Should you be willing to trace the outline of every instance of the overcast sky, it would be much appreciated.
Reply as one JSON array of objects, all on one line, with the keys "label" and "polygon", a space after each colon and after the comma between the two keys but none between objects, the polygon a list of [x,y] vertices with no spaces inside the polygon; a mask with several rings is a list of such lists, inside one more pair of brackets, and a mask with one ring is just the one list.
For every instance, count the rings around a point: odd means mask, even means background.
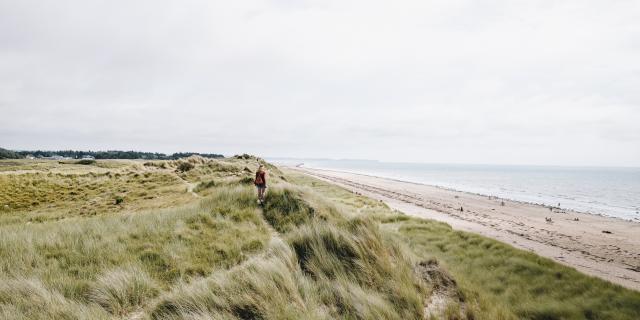
[{"label": "overcast sky", "polygon": [[0,147],[17,149],[126,149],[167,152],[184,151],[213,152],[229,155],[246,152],[263,156],[350,158],[421,162],[640,166],[640,0],[479,1],[475,0],[357,1],[226,1],[0,0]]}]

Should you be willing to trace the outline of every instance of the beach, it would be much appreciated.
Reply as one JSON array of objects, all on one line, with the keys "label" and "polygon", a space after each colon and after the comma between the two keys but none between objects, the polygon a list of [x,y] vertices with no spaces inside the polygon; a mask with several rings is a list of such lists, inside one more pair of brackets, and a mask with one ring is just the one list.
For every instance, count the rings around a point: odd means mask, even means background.
[{"label": "beach", "polygon": [[315,169],[303,167],[287,167],[312,176],[339,185],[347,189],[384,202],[391,207],[408,215],[441,221],[449,224],[454,229],[477,233],[509,244],[575,268],[584,273],[604,279],[631,289],[640,290],[640,223],[614,218],[578,212],[562,208],[545,206],[447,189],[439,187],[368,175],[351,173],[333,170]]}]

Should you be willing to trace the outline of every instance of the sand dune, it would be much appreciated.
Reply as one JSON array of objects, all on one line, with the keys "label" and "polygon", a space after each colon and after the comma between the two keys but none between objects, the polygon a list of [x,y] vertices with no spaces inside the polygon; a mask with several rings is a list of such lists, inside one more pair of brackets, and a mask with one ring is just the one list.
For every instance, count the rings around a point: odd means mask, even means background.
[{"label": "sand dune", "polygon": [[555,208],[551,210],[548,207],[445,189],[437,187],[372,176],[329,170],[302,168],[290,168],[339,185],[373,198],[385,201],[389,206],[410,215],[446,222],[456,229],[478,233],[536,253],[577,269],[587,274],[599,277],[635,290],[640,290],[640,223]]}]

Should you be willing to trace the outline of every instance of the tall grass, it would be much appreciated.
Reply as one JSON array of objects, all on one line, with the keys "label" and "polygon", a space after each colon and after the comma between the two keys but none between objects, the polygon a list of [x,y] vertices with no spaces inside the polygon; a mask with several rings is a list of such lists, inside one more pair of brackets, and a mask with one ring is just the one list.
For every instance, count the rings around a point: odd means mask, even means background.
[{"label": "tall grass", "polygon": [[[534,254],[476,234],[453,230],[449,225],[431,220],[414,218],[398,214],[381,203],[356,194],[334,185],[292,172],[287,172],[289,181],[298,185],[307,186],[317,193],[343,206],[345,210],[372,218],[421,260],[437,260],[455,279],[469,314],[460,315],[467,317],[472,316],[478,319],[640,319],[640,292],[627,289],[600,279],[585,275],[575,270]],[[455,313],[460,311],[459,306],[445,312],[455,318]]]},{"label": "tall grass", "polygon": [[[264,207],[258,206],[251,181],[251,167],[260,160],[250,157],[230,160],[186,159],[195,167],[185,172],[175,172],[180,162],[160,162],[146,165],[114,164],[120,175],[106,173],[108,163],[97,162],[95,166],[75,166],[104,172],[84,172],[82,178],[44,172],[28,184],[45,177],[42,187],[46,191],[52,184],[67,185],[75,179],[86,179],[86,186],[101,182],[123,195],[122,205],[134,210],[105,211],[97,215],[79,215],[54,208],[40,221],[25,219],[12,209],[0,221],[0,319],[101,319],[128,318],[134,314],[153,319],[424,319],[425,306],[436,293],[448,292],[455,298],[443,304],[441,312],[431,318],[460,319],[636,319],[640,311],[640,294],[582,274],[534,255],[477,235],[455,231],[445,224],[407,217],[391,210],[384,204],[310,178],[292,174],[281,177],[279,172],[272,178]],[[158,196],[162,205],[176,205],[175,191],[188,197],[188,204],[168,209],[141,210],[142,192],[151,192],[163,184],[153,179],[166,175],[180,188]],[[185,180],[197,185],[198,198],[184,192]],[[31,215],[41,207],[27,205],[22,214]],[[83,202],[72,198],[65,200],[73,207]]]},{"label": "tall grass", "polygon": [[[181,208],[130,214],[97,216],[89,219],[79,217],[38,224],[0,226],[0,283],[17,283],[29,278],[27,290],[43,289],[42,297],[54,297],[41,303],[43,310],[50,307],[47,301],[52,300],[70,310],[79,310],[95,304],[114,314],[122,314],[141,306],[149,299],[175,283],[210,274],[213,270],[228,268],[245,260],[252,254],[262,250],[269,237],[269,231],[257,212],[252,189],[245,187],[220,189],[214,196],[198,204]],[[0,309],[13,310],[18,318],[32,316],[30,295],[24,294],[25,299],[5,299],[0,301]]]},{"label": "tall grass", "polygon": [[202,280],[179,286],[161,298],[151,312],[152,319],[337,319],[421,319],[423,315],[423,304],[424,288],[414,276],[409,262],[397,249],[383,244],[383,239],[373,224],[361,220],[349,222],[350,228],[344,230],[327,222],[315,220],[292,232],[286,243],[275,240],[267,253],[231,270],[216,273]]},{"label": "tall grass", "polygon": [[305,298],[306,291],[303,277],[295,262],[295,258],[288,246],[275,239],[265,255],[252,260],[240,267],[214,274],[207,278],[178,286],[171,292],[164,295],[152,309],[151,314],[152,319],[190,319],[195,317],[205,319],[298,319],[307,318],[312,319],[318,315],[318,306],[308,304]]},{"label": "tall grass", "polygon": [[40,320],[59,319],[84,319],[89,320],[96,319],[109,319],[112,317],[105,310],[97,305],[89,305],[67,298],[57,290],[53,290],[46,285],[40,280],[36,278],[13,278],[0,280],[0,318],[9,320],[16,319],[35,319]]},{"label": "tall grass", "polygon": [[135,308],[143,305],[150,299],[156,296],[161,289],[154,279],[150,277],[142,267],[134,265],[130,265],[109,270],[98,277],[92,285],[88,296],[89,300],[101,306],[109,312],[116,315],[123,315],[131,311]]},{"label": "tall grass", "polygon": [[398,319],[414,319],[422,317],[425,288],[413,272],[412,263],[397,246],[385,240],[373,222],[357,218],[346,222],[342,228],[325,222],[318,222],[306,225],[293,232],[288,239],[297,256],[299,266],[306,276],[314,280],[321,301],[336,309],[338,315],[346,318],[369,319],[375,318]]},{"label": "tall grass", "polygon": [[287,232],[314,219],[325,220],[323,221],[332,220],[334,221],[343,220],[348,216],[341,212],[333,205],[322,199],[310,190],[286,183],[281,183],[280,185],[269,189],[266,198],[265,204],[263,208],[263,214],[266,220],[279,232]]},{"label": "tall grass", "polygon": [[[17,174],[0,174],[0,204],[4,209],[5,213],[0,219],[0,224],[31,222],[35,223],[66,218],[73,216],[90,216],[109,213],[167,207],[184,204],[192,200],[192,196],[184,192],[184,182],[172,173],[166,172],[111,171],[101,172],[90,171],[79,173],[47,173],[41,172]],[[115,199],[122,199],[118,204]]]},{"label": "tall grass", "polygon": [[514,319],[640,319],[640,293],[630,290],[600,279],[582,274],[574,269],[559,264],[526,251],[516,249],[503,243],[474,234],[453,230],[446,224],[425,220],[409,219],[399,223],[399,233],[417,254],[438,259],[458,279],[461,286],[473,295],[481,296],[486,303],[498,307],[503,318]]}]

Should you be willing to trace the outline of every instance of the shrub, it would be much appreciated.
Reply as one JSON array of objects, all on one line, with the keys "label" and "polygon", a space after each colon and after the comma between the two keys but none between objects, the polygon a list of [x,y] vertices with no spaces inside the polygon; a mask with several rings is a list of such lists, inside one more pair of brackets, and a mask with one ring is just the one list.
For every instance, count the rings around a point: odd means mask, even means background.
[{"label": "shrub", "polygon": [[194,164],[193,164],[189,162],[184,162],[180,161],[176,169],[181,172],[186,172],[194,168],[195,167]]},{"label": "shrub", "polygon": [[259,159],[255,156],[251,155],[244,153],[245,154],[238,155],[234,155],[233,158],[243,160],[252,160]]},{"label": "shrub", "polygon": [[115,204],[118,205],[122,203],[123,203],[124,199],[122,196],[116,196],[115,199]]},{"label": "shrub", "polygon": [[91,159],[84,159],[77,161],[76,164],[87,165],[92,165],[96,163],[96,161]]}]

